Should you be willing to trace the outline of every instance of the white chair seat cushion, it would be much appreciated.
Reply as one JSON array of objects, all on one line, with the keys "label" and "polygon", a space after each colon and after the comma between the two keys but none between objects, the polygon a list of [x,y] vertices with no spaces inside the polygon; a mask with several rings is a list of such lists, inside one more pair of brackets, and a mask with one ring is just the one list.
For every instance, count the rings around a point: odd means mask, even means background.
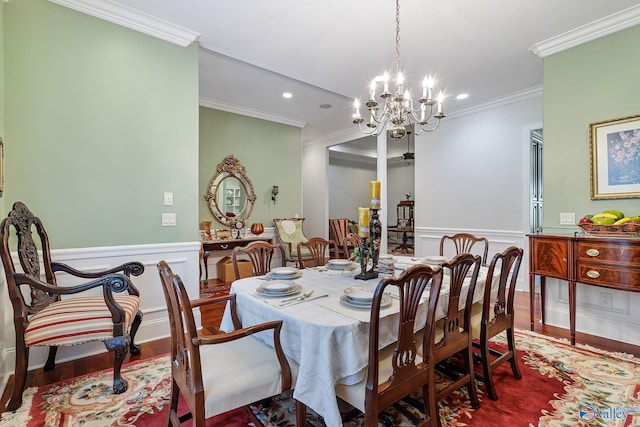
[{"label": "white chair seat cushion", "polygon": [[[203,385],[205,392],[205,419],[213,416],[281,393],[281,385],[282,379],[280,366],[274,349],[256,338],[250,336],[220,344],[200,346]],[[299,366],[289,359],[292,375],[292,384],[295,384]]]},{"label": "white chair seat cushion", "polygon": [[[31,317],[25,332],[25,341],[27,346],[67,346],[80,344],[92,341],[103,341],[113,337],[113,325],[112,316],[102,296],[91,297],[77,297],[65,299],[51,304]],[[139,297],[131,295],[116,295],[115,299],[125,312],[125,331],[128,331],[132,321],[139,308]]]},{"label": "white chair seat cushion", "polygon": [[[364,368],[364,380],[352,385],[336,384],[336,395],[345,401],[363,412],[365,411],[365,391],[368,372],[368,368]],[[395,342],[379,351],[379,385],[388,380],[393,373],[392,360],[395,344]],[[416,364],[422,363],[422,357],[418,353],[416,356]]]}]

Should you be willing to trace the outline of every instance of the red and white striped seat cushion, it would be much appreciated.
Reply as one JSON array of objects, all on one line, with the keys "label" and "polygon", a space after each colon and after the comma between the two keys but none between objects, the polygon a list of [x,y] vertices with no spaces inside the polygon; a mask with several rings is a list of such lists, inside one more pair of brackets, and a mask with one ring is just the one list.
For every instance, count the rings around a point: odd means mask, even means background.
[{"label": "red and white striped seat cushion", "polygon": [[[27,346],[67,346],[80,344],[92,341],[102,341],[113,337],[113,327],[112,316],[102,296],[94,297],[76,297],[53,303],[38,313],[31,317],[25,333],[25,341]],[[131,323],[139,308],[139,297],[131,295],[116,295],[115,299],[125,312],[125,331],[129,330]]]}]

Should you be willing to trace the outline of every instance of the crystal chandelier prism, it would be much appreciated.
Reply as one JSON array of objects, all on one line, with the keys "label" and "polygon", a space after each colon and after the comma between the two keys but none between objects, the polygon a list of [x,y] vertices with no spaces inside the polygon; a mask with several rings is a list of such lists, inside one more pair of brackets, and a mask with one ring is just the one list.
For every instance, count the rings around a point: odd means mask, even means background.
[{"label": "crystal chandelier prism", "polygon": [[[399,0],[396,0],[396,37],[395,41],[396,61],[396,85],[393,92],[389,92],[389,77],[388,72],[373,79],[370,86],[369,100],[365,104],[370,114],[370,120],[365,124],[365,120],[360,113],[360,103],[358,99],[355,100],[355,110],[353,116],[353,123],[358,125],[361,131],[366,134],[376,136],[388,129],[391,137],[398,140],[405,136],[407,125],[413,126],[415,134],[419,134],[424,131],[429,132],[436,130],[441,119],[445,117],[443,110],[443,102],[444,96],[441,91],[435,99],[433,95],[434,79],[429,75],[425,77],[422,83],[422,96],[418,99],[419,107],[414,109],[414,104],[408,90],[405,91],[405,85],[400,66],[400,13]],[[380,83],[382,90],[380,94],[381,102],[376,101],[376,92]],[[433,115],[434,105],[436,111]]]}]

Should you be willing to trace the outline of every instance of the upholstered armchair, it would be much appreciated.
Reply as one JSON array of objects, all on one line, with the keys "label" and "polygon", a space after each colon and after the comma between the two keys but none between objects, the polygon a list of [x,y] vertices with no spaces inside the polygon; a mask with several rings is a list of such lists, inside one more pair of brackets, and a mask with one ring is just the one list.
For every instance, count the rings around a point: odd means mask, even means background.
[{"label": "upholstered armchair", "polygon": [[[128,389],[127,381],[121,376],[121,368],[128,352],[135,354],[140,353],[140,347],[134,344],[134,338],[142,319],[142,314],[139,308],[139,292],[130,281],[130,275],[138,276],[145,270],[140,262],[130,262],[103,271],[81,272],[63,263],[52,262],[48,237],[41,221],[22,203],[16,202],[6,218],[0,223],[0,239],[2,243],[0,254],[4,268],[9,296],[14,312],[15,346],[16,352],[13,390],[7,408],[11,412],[22,406],[22,396],[26,383],[30,347],[41,346],[49,347],[49,355],[44,367],[45,372],[54,369],[58,346],[69,346],[95,341],[102,341],[108,350],[114,353],[113,393],[122,393]],[[89,280],[84,283],[73,286],[58,286],[56,276],[58,272]],[[97,296],[80,294],[93,289],[102,290]],[[17,253],[19,268],[15,267],[12,251]],[[42,254],[42,265],[39,259],[39,248]],[[36,240],[32,232],[33,228],[36,232]]]},{"label": "upholstered armchair", "polygon": [[[304,235],[303,226],[304,218],[291,218],[287,219],[274,219],[275,228],[279,239],[282,244],[285,254],[286,261],[295,263],[299,263],[299,257],[297,251],[298,244],[310,240]],[[304,261],[312,259],[312,255],[307,249],[303,248],[303,252],[302,256]]]}]

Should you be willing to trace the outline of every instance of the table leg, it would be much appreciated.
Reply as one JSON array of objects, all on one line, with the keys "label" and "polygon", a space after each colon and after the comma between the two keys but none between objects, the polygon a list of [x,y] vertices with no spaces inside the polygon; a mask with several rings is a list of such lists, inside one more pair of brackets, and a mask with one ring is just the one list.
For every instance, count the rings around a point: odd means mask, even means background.
[{"label": "table leg", "polygon": [[576,329],[575,331],[576,313],[576,281],[569,281],[568,285],[569,301],[570,328],[571,342],[572,345],[575,345],[575,337]]},{"label": "table leg", "polygon": [[534,274],[530,274],[529,292],[530,296],[530,330],[534,332],[535,305],[535,276]]},{"label": "table leg", "polygon": [[540,285],[541,307],[541,322],[543,325],[546,324],[545,317],[546,295],[546,277],[542,276],[540,279]]},{"label": "table leg", "polygon": [[210,254],[210,252],[208,251],[204,251],[203,259],[205,272],[204,284],[207,284],[208,282],[208,258]]}]

